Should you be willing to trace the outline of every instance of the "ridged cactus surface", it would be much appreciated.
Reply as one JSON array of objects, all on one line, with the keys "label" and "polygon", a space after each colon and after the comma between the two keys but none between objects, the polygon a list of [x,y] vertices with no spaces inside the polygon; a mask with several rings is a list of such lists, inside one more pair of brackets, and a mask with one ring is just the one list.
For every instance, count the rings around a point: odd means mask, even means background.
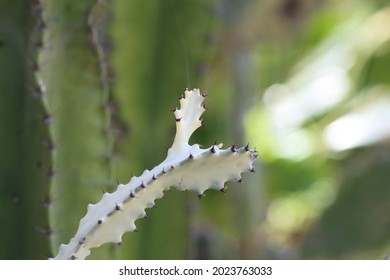
[{"label": "ridged cactus surface", "polygon": [[50,254],[47,238],[51,232],[48,226],[47,215],[48,189],[51,171],[50,152],[50,141],[47,124],[49,119],[41,103],[41,94],[33,73],[37,70],[36,53],[41,44],[40,39],[41,22],[39,20],[39,8],[34,1],[19,1],[17,6],[13,0],[0,1],[0,143],[0,221],[2,229],[0,231],[0,259],[40,259],[47,258]]},{"label": "ridged cactus surface", "polygon": [[[114,74],[113,99],[115,111],[113,123],[119,134],[116,138],[114,151],[115,163],[115,177],[122,183],[128,181],[129,171],[136,175],[140,174],[144,169],[164,160],[165,150],[172,143],[174,132],[174,125],[168,110],[174,107],[179,93],[186,87],[202,87],[205,69],[212,56],[214,46],[211,39],[219,27],[219,20],[212,11],[214,2],[206,0],[196,1],[189,0],[179,1],[141,1],[115,0],[113,6],[113,20],[111,30],[114,45],[112,51],[111,64]],[[163,201],[158,201],[158,211],[150,210],[150,218],[146,221],[139,221],[137,225],[141,234],[124,236],[125,240],[119,252],[121,258],[150,258],[175,259],[188,258],[188,248],[191,241],[189,235],[190,222],[189,215],[189,198],[184,194],[173,191]],[[224,127],[214,125],[214,133],[221,139],[224,135]],[[217,139],[202,139],[196,138],[190,140],[211,143]],[[166,227],[165,220],[169,216],[174,222],[170,227]],[[209,117],[205,130],[214,124],[214,118]],[[210,113],[215,115],[219,108],[214,108]],[[218,95],[214,94],[212,100],[218,100]]]},{"label": "ridged cactus surface", "polygon": [[[216,139],[223,139],[227,134],[221,122],[226,115],[221,115],[222,107],[216,106],[204,131],[209,131],[214,124],[213,139],[201,133],[189,138],[201,123],[200,116],[207,107],[203,102],[203,97],[198,90],[188,91],[181,101],[182,109],[176,108],[175,100],[184,87],[205,86],[214,55],[216,32],[223,23],[213,1],[142,1],[50,0],[20,1],[20,6],[5,0],[0,2],[0,66],[1,116],[0,177],[2,196],[0,219],[11,230],[1,233],[3,242],[7,243],[0,252],[2,258],[43,258],[58,254],[59,245],[68,241],[76,231],[88,203],[97,205],[102,193],[111,193],[117,181],[120,187],[132,177],[129,188],[134,189],[134,196],[146,193],[145,197],[149,197],[147,186],[160,190],[151,196],[156,200],[163,191],[175,186],[180,190],[193,189],[200,195],[210,186],[223,190],[223,183],[228,180],[239,181],[241,172],[251,170],[247,165],[239,166],[222,165],[215,169],[216,181],[209,174],[203,182],[199,176],[219,162],[219,158],[239,160],[239,153],[252,163],[254,152],[247,147],[238,149],[233,145],[223,151],[217,143],[206,149],[191,143],[200,142],[211,143]],[[120,249],[106,246],[93,251],[91,258],[155,258],[168,259],[189,258],[192,245],[190,205],[195,201],[188,195],[173,190],[148,220],[136,222],[142,234],[125,235]],[[89,243],[79,240],[73,253],[64,258],[85,258],[90,249],[108,241],[119,242],[123,232],[134,229],[136,219],[146,214],[143,209],[152,205],[145,202],[132,213],[134,203],[126,211],[133,219],[129,224],[114,222],[114,234],[107,238],[105,233]],[[169,144],[175,141],[163,163],[156,167],[158,172],[142,171],[163,159]],[[94,237],[95,223],[92,231],[85,231],[85,222],[80,222],[81,233]],[[185,125],[187,117],[180,114],[196,113],[196,118],[189,122],[192,128]],[[215,95],[212,100],[216,104],[229,96]],[[221,170],[239,167],[240,172],[230,171],[226,174]],[[128,201],[121,198],[114,209]],[[105,209],[107,217],[118,217]],[[106,226],[104,214],[99,225]],[[168,217],[175,222],[166,227]],[[176,119],[177,133],[174,140],[175,126]],[[106,19],[99,23],[101,14]],[[168,113],[170,108],[174,113],[174,117]]]},{"label": "ridged cactus surface", "polygon": [[[107,120],[108,116],[105,107],[105,102],[107,97],[102,85],[102,73],[99,62],[99,57],[92,40],[92,31],[88,21],[90,12],[96,1],[66,1],[43,1],[43,17],[46,27],[44,33],[44,46],[39,58],[40,66],[39,76],[44,94],[46,107],[51,117],[50,130],[53,147],[53,171],[50,194],[52,202],[49,209],[51,227],[53,231],[52,238],[52,247],[57,249],[59,244],[66,241],[77,228],[77,220],[81,218],[86,204],[97,199],[102,191],[108,188],[111,182],[109,163],[110,154],[109,135],[107,131]],[[104,259],[109,256],[101,254]]]}]

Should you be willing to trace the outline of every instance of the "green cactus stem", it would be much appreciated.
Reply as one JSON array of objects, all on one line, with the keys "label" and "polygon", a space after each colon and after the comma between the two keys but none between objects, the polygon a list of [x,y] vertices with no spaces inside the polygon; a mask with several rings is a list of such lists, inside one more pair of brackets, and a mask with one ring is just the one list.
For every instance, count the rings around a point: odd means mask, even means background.
[{"label": "green cactus stem", "polygon": [[[178,92],[182,91],[183,87],[199,86],[206,75],[207,63],[210,61],[216,47],[209,34],[219,31],[219,19],[212,12],[212,0],[172,0],[166,1],[152,0],[148,1],[138,0],[131,1],[123,0],[114,0],[111,33],[113,41],[111,64],[115,77],[112,99],[115,104],[114,128],[118,135],[115,140],[115,178],[122,182],[128,180],[129,170],[139,175],[146,167],[164,160],[164,149],[155,149],[155,143],[159,143],[162,147],[169,147],[172,141],[171,136],[174,132],[174,125],[167,111],[172,108]],[[142,234],[124,236],[130,239],[122,245],[118,252],[118,258],[163,259],[176,259],[189,258],[188,248],[192,242],[189,235],[190,222],[188,210],[189,201],[187,195],[175,191],[158,203],[159,211],[148,221],[139,221],[137,225]],[[224,135],[222,126],[214,126],[214,131],[221,139]],[[166,227],[164,221],[168,215],[176,222],[170,227]],[[210,119],[209,126],[219,117]],[[214,138],[202,142],[213,143]],[[153,235],[156,231],[160,232],[160,236]],[[164,236],[173,236],[167,240]],[[213,101],[219,97],[215,95]]]},{"label": "green cactus stem", "polygon": [[14,0],[0,1],[0,142],[0,222],[2,226],[0,233],[0,259],[45,259],[50,255],[49,244],[47,237],[51,231],[47,223],[47,202],[49,181],[47,175],[50,171],[50,151],[47,144],[49,139],[47,124],[48,118],[40,99],[40,91],[35,80],[34,73],[36,69],[36,52],[40,45],[40,20],[39,4],[34,1],[22,0],[16,5]]},{"label": "green cactus stem", "polygon": [[[54,1],[48,0],[43,0],[45,29],[44,34],[44,47],[40,54],[40,68],[39,75],[44,93],[46,107],[51,116],[50,131],[53,144],[53,172],[51,180],[51,188],[50,223],[53,229],[52,242],[53,248],[58,248],[58,245],[68,239],[77,227],[78,218],[81,218],[86,202],[97,200],[99,192],[109,188],[111,180],[109,164],[110,150],[110,143],[107,127],[108,116],[104,105],[107,99],[107,94],[101,82],[102,75],[99,63],[99,57],[94,45],[92,32],[88,22],[88,16],[96,1],[92,0],[77,1],[65,0]],[[109,258],[110,256],[102,251],[98,258]]]}]

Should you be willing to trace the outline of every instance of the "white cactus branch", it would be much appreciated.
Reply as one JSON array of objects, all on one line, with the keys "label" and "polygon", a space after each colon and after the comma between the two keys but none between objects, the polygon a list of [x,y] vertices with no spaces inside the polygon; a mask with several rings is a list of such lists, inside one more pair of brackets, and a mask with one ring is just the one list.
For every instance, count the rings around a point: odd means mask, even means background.
[{"label": "white cactus branch", "polygon": [[205,111],[204,100],[205,96],[200,93],[199,89],[185,90],[185,95],[180,98],[181,109],[174,109],[176,121],[176,135],[172,146],[168,151],[168,155],[162,163],[150,170],[145,170],[141,176],[132,178],[128,184],[119,184],[116,191],[112,193],[105,193],[100,201],[94,205],[90,204],[86,215],[80,222],[77,232],[68,245],[61,245],[58,254],[54,259],[83,259],[90,254],[90,249],[109,242],[120,243],[121,237],[125,232],[134,231],[136,228],[134,224],[136,220],[145,216],[145,209],[154,206],[154,201],[162,197],[164,192],[173,186],[181,190],[192,190],[202,195],[204,191],[210,188],[222,190],[226,181],[241,181],[241,173],[254,171],[253,162],[257,156],[257,152],[247,146],[237,149],[234,145],[227,149],[221,149],[222,144],[212,146],[202,150],[198,144],[189,145],[188,141],[194,131],[202,125],[201,115]]}]

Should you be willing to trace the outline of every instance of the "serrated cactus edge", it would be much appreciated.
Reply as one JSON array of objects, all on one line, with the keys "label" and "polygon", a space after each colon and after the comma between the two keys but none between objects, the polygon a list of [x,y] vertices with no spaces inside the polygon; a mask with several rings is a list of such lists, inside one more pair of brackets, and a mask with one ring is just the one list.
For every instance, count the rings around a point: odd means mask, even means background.
[{"label": "serrated cactus edge", "polygon": [[205,110],[204,101],[205,96],[197,89],[185,90],[185,95],[180,98],[181,109],[174,109],[176,124],[176,135],[172,146],[168,151],[166,159],[160,164],[151,170],[145,170],[140,177],[133,176],[128,184],[118,184],[116,191],[109,193],[105,193],[98,203],[88,205],[87,213],[80,221],[78,229],[75,235],[68,244],[60,246],[58,255],[52,259],[85,259],[90,253],[90,249],[109,243],[121,243],[123,233],[136,230],[135,221],[145,216],[145,209],[154,207],[156,199],[162,198],[167,190],[173,186],[182,191],[189,190],[201,195],[208,189],[223,190],[225,182],[230,181],[241,182],[241,173],[254,171],[253,163],[257,156],[257,151],[248,146],[237,148],[234,145],[226,149],[222,149],[222,144],[215,144],[208,148],[202,149],[199,144],[189,145],[189,140],[194,131],[202,125],[201,116]]}]

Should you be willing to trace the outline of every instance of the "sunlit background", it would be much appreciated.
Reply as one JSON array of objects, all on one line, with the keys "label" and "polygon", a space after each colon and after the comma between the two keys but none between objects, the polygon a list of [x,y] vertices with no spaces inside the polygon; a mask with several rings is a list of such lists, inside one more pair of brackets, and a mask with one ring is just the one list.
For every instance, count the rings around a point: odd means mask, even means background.
[{"label": "sunlit background", "polygon": [[[278,258],[384,258],[390,251],[390,152],[389,148],[390,126],[390,9],[387,5],[388,1],[277,1],[297,10],[289,17],[294,22],[299,20],[299,27],[293,28],[276,40],[260,40],[254,48],[253,53],[259,86],[256,94],[257,102],[245,117],[247,137],[259,148],[261,157],[262,183],[268,198],[264,222],[259,226],[267,242],[267,256]],[[271,18],[268,26],[273,26]]]}]

